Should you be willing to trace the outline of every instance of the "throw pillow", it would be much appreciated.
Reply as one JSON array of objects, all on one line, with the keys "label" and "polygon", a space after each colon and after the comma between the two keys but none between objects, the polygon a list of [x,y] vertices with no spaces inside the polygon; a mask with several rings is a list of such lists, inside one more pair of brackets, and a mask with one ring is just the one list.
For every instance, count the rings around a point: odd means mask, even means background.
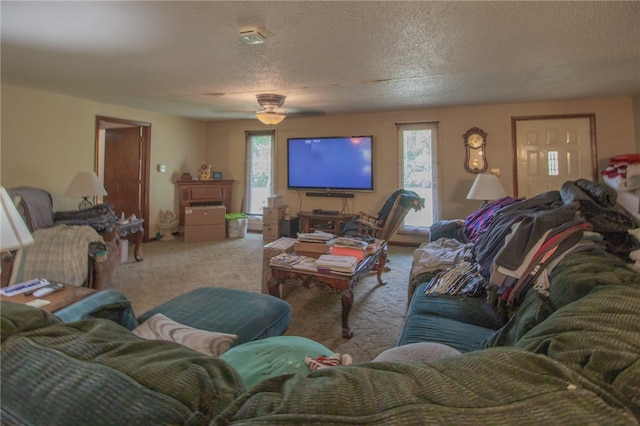
[{"label": "throw pillow", "polygon": [[159,340],[172,341],[181,344],[199,352],[216,357],[221,355],[237,340],[237,335],[201,330],[178,323],[161,314],[155,314],[133,330],[131,331],[139,337],[150,340]]},{"label": "throw pillow", "polygon": [[241,344],[232,348],[220,358],[232,366],[244,380],[246,386],[250,387],[267,379],[285,374],[308,374],[312,371],[305,361],[305,357],[309,356],[315,358],[321,355],[331,356],[332,351],[320,343],[300,336],[275,336]]},{"label": "throw pillow", "polygon": [[450,356],[461,355],[461,352],[454,348],[443,344],[432,342],[419,342],[395,347],[386,350],[379,354],[372,362],[428,362],[433,361]]}]

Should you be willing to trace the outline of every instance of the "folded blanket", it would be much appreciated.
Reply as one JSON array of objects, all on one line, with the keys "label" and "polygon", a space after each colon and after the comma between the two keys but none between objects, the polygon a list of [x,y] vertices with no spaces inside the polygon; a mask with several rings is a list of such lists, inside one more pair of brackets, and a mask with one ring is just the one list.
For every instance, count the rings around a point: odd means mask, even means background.
[{"label": "folded blanket", "polygon": [[82,286],[88,276],[89,252],[89,246],[91,242],[104,242],[103,238],[90,226],[76,226],[59,225],[48,228],[38,229],[33,233],[34,241],[33,245],[25,249],[20,266],[16,272],[17,276],[12,277],[12,281],[22,281],[42,277],[49,280],[77,286]]},{"label": "folded blanket", "polygon": [[116,221],[116,217],[114,211],[109,203],[97,205],[85,210],[69,211],[56,212],[54,215],[54,221],[56,224],[79,225],[88,225],[92,227],[98,232],[104,232],[110,230],[114,225]]}]

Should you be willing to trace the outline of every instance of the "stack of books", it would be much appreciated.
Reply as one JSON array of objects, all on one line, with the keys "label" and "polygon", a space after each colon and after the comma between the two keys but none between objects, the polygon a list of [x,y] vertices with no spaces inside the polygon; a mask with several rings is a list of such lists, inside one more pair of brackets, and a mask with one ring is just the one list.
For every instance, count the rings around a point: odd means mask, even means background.
[{"label": "stack of books", "polygon": [[295,253],[288,253],[284,252],[276,255],[270,259],[270,265],[278,267],[291,269],[297,264],[306,258],[305,256],[299,255]]},{"label": "stack of books", "polygon": [[325,232],[316,230],[315,232],[311,233],[298,233],[298,241],[316,242],[325,243],[335,238],[335,235],[330,233]]},{"label": "stack of books", "polygon": [[368,243],[358,239],[345,237],[338,237],[332,241],[331,249],[329,253],[333,255],[344,256],[351,256],[357,258],[358,261],[363,260],[368,253],[367,252]]},{"label": "stack of books", "polygon": [[315,262],[317,267],[318,272],[328,272],[346,275],[352,275],[355,271],[358,263],[358,259],[352,256],[329,255],[325,254],[320,256]]},{"label": "stack of books", "polygon": [[318,271],[316,263],[316,259],[312,257],[306,257],[300,261],[294,265],[293,264],[293,269],[305,271],[316,272]]}]

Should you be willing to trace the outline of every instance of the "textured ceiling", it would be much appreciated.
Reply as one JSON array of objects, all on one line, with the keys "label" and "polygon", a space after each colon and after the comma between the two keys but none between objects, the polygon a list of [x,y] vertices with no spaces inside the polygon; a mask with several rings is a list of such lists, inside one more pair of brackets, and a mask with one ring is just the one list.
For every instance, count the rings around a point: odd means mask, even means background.
[{"label": "textured ceiling", "polygon": [[[4,82],[106,102],[205,120],[250,119],[259,108],[254,95],[261,93],[275,93],[287,96],[284,108],[292,114],[334,114],[433,107],[639,94],[640,86],[640,2],[477,2],[317,1],[295,2],[249,1],[157,2],[0,2],[1,35],[1,77]],[[246,45],[237,37],[241,28],[257,27],[267,36],[263,45]]]}]

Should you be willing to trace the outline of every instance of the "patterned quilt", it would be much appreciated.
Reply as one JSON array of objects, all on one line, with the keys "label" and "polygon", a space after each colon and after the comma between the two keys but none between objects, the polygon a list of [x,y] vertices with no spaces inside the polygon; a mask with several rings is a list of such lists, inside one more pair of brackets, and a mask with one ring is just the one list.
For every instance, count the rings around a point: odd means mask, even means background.
[{"label": "patterned quilt", "polygon": [[33,234],[35,242],[23,252],[18,262],[19,266],[11,281],[18,282],[24,281],[34,278],[46,278],[51,281],[56,281],[72,285],[81,286],[86,281],[88,274],[89,244],[93,242],[104,242],[103,238],[91,226],[78,226],[59,225],[48,228],[38,229]]}]

